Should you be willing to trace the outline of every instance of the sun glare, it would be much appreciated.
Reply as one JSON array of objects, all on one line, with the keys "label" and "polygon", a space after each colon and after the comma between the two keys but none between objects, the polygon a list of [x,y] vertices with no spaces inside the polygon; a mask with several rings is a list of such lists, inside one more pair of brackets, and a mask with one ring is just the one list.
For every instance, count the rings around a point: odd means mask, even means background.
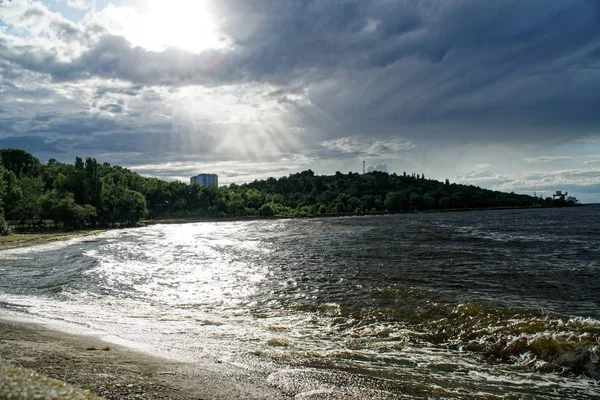
[{"label": "sun glare", "polygon": [[151,0],[147,5],[143,13],[137,19],[135,24],[126,29],[128,38],[135,44],[154,51],[161,51],[168,47],[178,47],[193,52],[199,52],[209,49],[222,48],[227,45],[226,40],[221,37],[218,24],[211,9],[209,0]]}]

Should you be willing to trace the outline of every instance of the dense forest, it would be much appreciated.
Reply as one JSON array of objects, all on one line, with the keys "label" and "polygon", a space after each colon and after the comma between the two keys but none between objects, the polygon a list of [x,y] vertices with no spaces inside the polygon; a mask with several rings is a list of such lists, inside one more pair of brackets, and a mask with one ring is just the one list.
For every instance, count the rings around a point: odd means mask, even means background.
[{"label": "dense forest", "polygon": [[45,165],[32,155],[20,149],[0,149],[0,230],[5,234],[9,231],[6,221],[28,224],[30,229],[42,228],[50,222],[55,226],[70,229],[89,227],[108,227],[134,225],[145,219],[190,218],[212,218],[254,216],[315,216],[378,212],[397,212],[421,210],[435,210],[561,205],[550,199],[537,199],[530,196],[488,190],[477,187],[427,179],[422,174],[405,174],[400,175],[375,172],[364,174],[353,173],[319,176],[310,170],[277,179],[271,178],[240,185],[232,184],[228,187],[205,187],[144,177],[125,168],[97,162],[94,158],[76,158],[73,164],[65,164],[51,158]]}]

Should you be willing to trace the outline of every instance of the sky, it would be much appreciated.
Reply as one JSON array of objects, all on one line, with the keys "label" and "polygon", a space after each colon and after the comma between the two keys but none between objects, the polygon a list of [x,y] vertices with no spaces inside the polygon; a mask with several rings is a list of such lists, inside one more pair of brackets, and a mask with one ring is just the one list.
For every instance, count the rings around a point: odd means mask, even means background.
[{"label": "sky", "polygon": [[45,163],[50,157],[71,164],[77,155],[124,166],[145,176],[188,182],[191,175],[217,172],[220,184],[240,183],[312,169],[318,175],[362,171],[363,159],[367,166],[386,165],[389,173],[416,172],[431,178],[505,191],[549,196],[555,190],[567,191],[585,203],[600,202],[600,0],[505,0],[500,2],[477,0],[146,0],[0,0],[0,147],[24,148]]}]

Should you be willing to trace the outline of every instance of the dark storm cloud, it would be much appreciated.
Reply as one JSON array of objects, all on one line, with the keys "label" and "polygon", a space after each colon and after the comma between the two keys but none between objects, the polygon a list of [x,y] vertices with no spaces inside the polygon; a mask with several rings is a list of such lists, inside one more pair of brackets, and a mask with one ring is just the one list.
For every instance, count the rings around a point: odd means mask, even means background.
[{"label": "dark storm cloud", "polygon": [[11,46],[5,42],[0,41],[0,54],[2,59],[27,70],[50,75],[56,82],[79,81],[95,77],[128,81],[136,84],[176,86],[192,84],[210,84],[225,79],[216,67],[224,56],[218,52],[211,51],[200,54],[192,54],[186,51],[173,48],[160,52],[148,51],[140,47],[134,47],[125,39],[119,36],[103,35],[91,48],[71,61],[61,61],[54,49],[44,50],[29,45]]},{"label": "dark storm cloud", "polygon": [[[65,113],[31,125],[32,133],[52,135],[52,128],[81,139],[70,145],[86,150],[99,145],[99,151],[163,152],[186,155],[205,148],[190,142],[183,133],[174,133],[172,121],[149,126],[142,121],[132,122],[166,106],[168,94],[151,91],[159,85],[177,89],[190,84],[214,87],[232,84],[265,83],[265,97],[276,100],[306,133],[301,151],[316,158],[373,157],[399,157],[412,148],[401,143],[418,143],[421,151],[426,143],[486,141],[492,143],[500,142],[559,143],[573,139],[597,135],[600,130],[600,4],[598,0],[510,0],[501,2],[428,0],[270,1],[247,1],[221,0],[214,3],[223,34],[233,43],[229,49],[207,51],[197,54],[173,47],[159,53],[134,46],[123,37],[112,35],[98,25],[78,26],[55,19],[49,26],[64,43],[79,42],[80,50],[71,59],[59,56],[57,49],[16,44],[0,37],[0,77],[10,80],[28,73],[44,74],[54,84],[84,83],[94,77],[105,81],[92,91],[100,109],[110,112],[115,119]],[[0,109],[0,129],[6,134],[16,134],[14,115],[4,115]],[[127,96],[144,103],[135,108],[118,102]],[[42,18],[39,9],[34,9],[23,18]],[[122,147],[104,142],[119,143],[118,135],[125,135]],[[201,137],[205,127],[201,125],[194,134]],[[229,157],[209,151],[208,157]],[[207,143],[219,142],[208,137]]]},{"label": "dark storm cloud", "polygon": [[68,137],[77,141],[85,139],[96,133],[101,133],[118,131],[123,133],[134,132],[136,128],[128,124],[121,123],[111,118],[105,118],[86,112],[80,112],[69,114],[63,114],[52,119],[41,126],[33,127],[29,132],[43,135],[61,137]]},{"label": "dark storm cloud", "polygon": [[[244,2],[219,2],[225,21],[225,29],[239,47],[238,53],[247,78],[278,83],[295,91],[299,80],[306,88],[325,81],[329,84],[311,88],[312,103],[339,124],[322,127],[333,137],[345,134],[393,135],[441,137],[451,134],[471,139],[485,139],[490,136],[500,139],[525,140],[579,136],[599,126],[600,87],[600,26],[598,1],[544,1],[494,2],[468,1],[455,2],[363,1],[333,2]],[[409,132],[398,132],[399,127],[418,127]],[[281,101],[289,103],[289,99],[281,95]]]},{"label": "dark storm cloud", "polygon": [[[3,58],[26,69],[49,74],[57,81],[80,80],[95,77],[123,80],[142,85],[181,85],[194,84],[215,85],[234,82],[263,81],[281,85],[280,101],[303,108],[285,96],[286,87],[291,92],[326,81],[330,85],[310,91],[311,102],[340,124],[336,127],[320,126],[334,137],[345,130],[351,134],[397,134],[396,127],[444,124],[471,138],[483,135],[482,130],[491,124],[506,135],[507,128],[514,128],[510,138],[524,138],[522,124],[535,124],[527,133],[530,137],[572,135],[598,127],[600,99],[600,22],[597,1],[532,1],[495,2],[467,1],[456,2],[368,1],[239,2],[223,1],[217,4],[225,32],[234,42],[233,49],[194,54],[175,48],[154,52],[135,47],[122,37],[104,35],[88,50],[70,62],[61,62],[51,51],[41,52],[28,47],[9,47],[0,43]],[[78,30],[66,24],[61,29],[68,35],[76,35]],[[439,136],[442,132],[420,130],[419,135]]]},{"label": "dark storm cloud", "polygon": [[322,158],[346,158],[350,157],[355,158],[397,158],[402,154],[406,154],[406,151],[417,147],[409,141],[394,139],[383,141],[379,141],[368,139],[364,139],[357,137],[345,137],[337,139],[325,141],[320,143],[320,147],[316,149],[313,155]]},{"label": "dark storm cloud", "polygon": [[[184,126],[174,131],[171,121],[159,122],[141,119],[131,119],[117,120],[110,116],[104,116],[87,112],[81,112],[59,116],[46,115],[38,119],[44,122],[36,125],[32,121],[27,123],[33,125],[30,131],[33,136],[23,140],[19,137],[9,137],[0,143],[4,147],[10,144],[36,154],[44,154],[70,163],[75,156],[92,156],[125,165],[140,161],[132,158],[131,154],[143,155],[144,162],[160,162],[166,159],[197,159],[200,154],[203,160],[210,161],[219,160],[221,155],[211,151],[217,144],[216,139],[206,138],[197,141]],[[54,150],[60,150],[60,155],[51,156]],[[110,104],[111,108],[117,104]]]},{"label": "dark storm cloud", "polygon": [[32,148],[37,150],[36,153],[40,154],[44,153],[55,154],[54,157],[64,152],[64,150],[60,143],[55,142],[51,142],[43,138],[34,136],[18,136],[16,137],[0,138],[0,148],[14,148],[19,149]]},{"label": "dark storm cloud", "polygon": [[[375,86],[381,96],[374,96],[383,103],[400,99],[421,101],[414,92],[422,89],[429,105],[453,101],[451,105],[485,89],[494,99],[503,96],[494,85],[532,79],[530,84],[541,88],[544,83],[562,84],[574,76],[560,75],[575,72],[584,74],[578,78],[598,80],[598,72],[581,70],[598,62],[600,26],[597,1],[538,1],[508,1],[501,4],[476,1],[446,2],[378,1],[218,2],[217,6],[224,19],[223,29],[234,42],[234,50],[222,52],[211,51],[196,55],[175,48],[155,53],[133,46],[122,37],[105,35],[86,52],[71,62],[63,64],[50,54],[34,55],[22,48],[8,53],[12,61],[31,69],[51,74],[57,80],[83,79],[92,76],[122,79],[137,83],[174,85],[196,83],[212,84],[243,80],[264,80],[287,84],[298,77],[329,79],[334,71],[376,71],[386,83],[387,92]],[[450,106],[436,112],[450,117],[462,115]],[[384,69],[407,60],[418,65],[418,71],[403,65]],[[393,94],[407,88],[411,99]],[[405,77],[411,72],[409,83]]]},{"label": "dark storm cloud", "polygon": [[4,134],[5,135],[15,135],[19,133],[15,128],[15,126],[19,120],[19,118],[17,117],[11,117],[3,116],[1,112],[0,113],[0,132]]}]

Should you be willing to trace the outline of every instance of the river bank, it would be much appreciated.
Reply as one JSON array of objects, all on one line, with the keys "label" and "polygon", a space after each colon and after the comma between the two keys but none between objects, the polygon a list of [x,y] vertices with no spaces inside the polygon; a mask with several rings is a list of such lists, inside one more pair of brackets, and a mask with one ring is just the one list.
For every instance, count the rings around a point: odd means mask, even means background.
[{"label": "river bank", "polygon": [[325,219],[347,217],[367,217],[380,216],[409,215],[423,213],[443,214],[448,213],[482,211],[521,210],[532,209],[532,210],[561,208],[568,207],[584,207],[583,203],[571,206],[557,207],[521,206],[514,206],[492,207],[470,208],[429,209],[393,212],[387,211],[365,212],[333,213],[313,215],[285,215],[263,216],[257,215],[235,216],[209,217],[178,217],[158,219],[150,219],[142,221],[142,225],[171,224],[179,224],[205,222],[223,222],[246,221],[282,219]]},{"label": "river bank", "polygon": [[[41,325],[0,318],[0,382],[9,381],[16,367],[28,369],[47,377],[55,379],[83,389],[88,393],[110,399],[232,399],[236,398],[253,399],[279,399],[286,398],[281,392],[267,385],[265,377],[251,375],[232,366],[221,363],[216,359],[192,363],[163,358],[145,354],[120,345],[104,341],[93,335],[75,335],[48,329]],[[48,394],[56,384],[47,385]],[[20,387],[18,391],[24,392],[28,387]]]},{"label": "river bank", "polygon": [[[408,214],[431,213],[447,213],[481,211],[515,210],[532,209],[540,209],[540,207],[527,206],[529,207],[505,207],[483,208],[463,208],[440,210],[424,210],[409,212],[390,212],[346,213],[297,216],[286,216],[282,215],[272,216],[234,216],[212,217],[198,217],[155,219],[144,220],[137,226],[144,226],[162,224],[185,224],[205,222],[225,222],[248,221],[280,219],[325,219],[347,217],[361,217],[388,216]],[[50,231],[30,233],[12,233],[6,236],[0,236],[0,250],[5,249],[30,246],[96,235],[107,231],[109,229],[97,229],[95,230],[63,231]],[[577,204],[576,207],[581,207],[586,205]]]},{"label": "river bank", "polygon": [[12,233],[6,236],[0,236],[0,250],[4,249],[20,247],[24,247],[72,239],[77,238],[97,235],[106,231],[107,230],[84,230],[80,231],[58,231],[60,232],[52,231],[48,231],[41,233]]}]

